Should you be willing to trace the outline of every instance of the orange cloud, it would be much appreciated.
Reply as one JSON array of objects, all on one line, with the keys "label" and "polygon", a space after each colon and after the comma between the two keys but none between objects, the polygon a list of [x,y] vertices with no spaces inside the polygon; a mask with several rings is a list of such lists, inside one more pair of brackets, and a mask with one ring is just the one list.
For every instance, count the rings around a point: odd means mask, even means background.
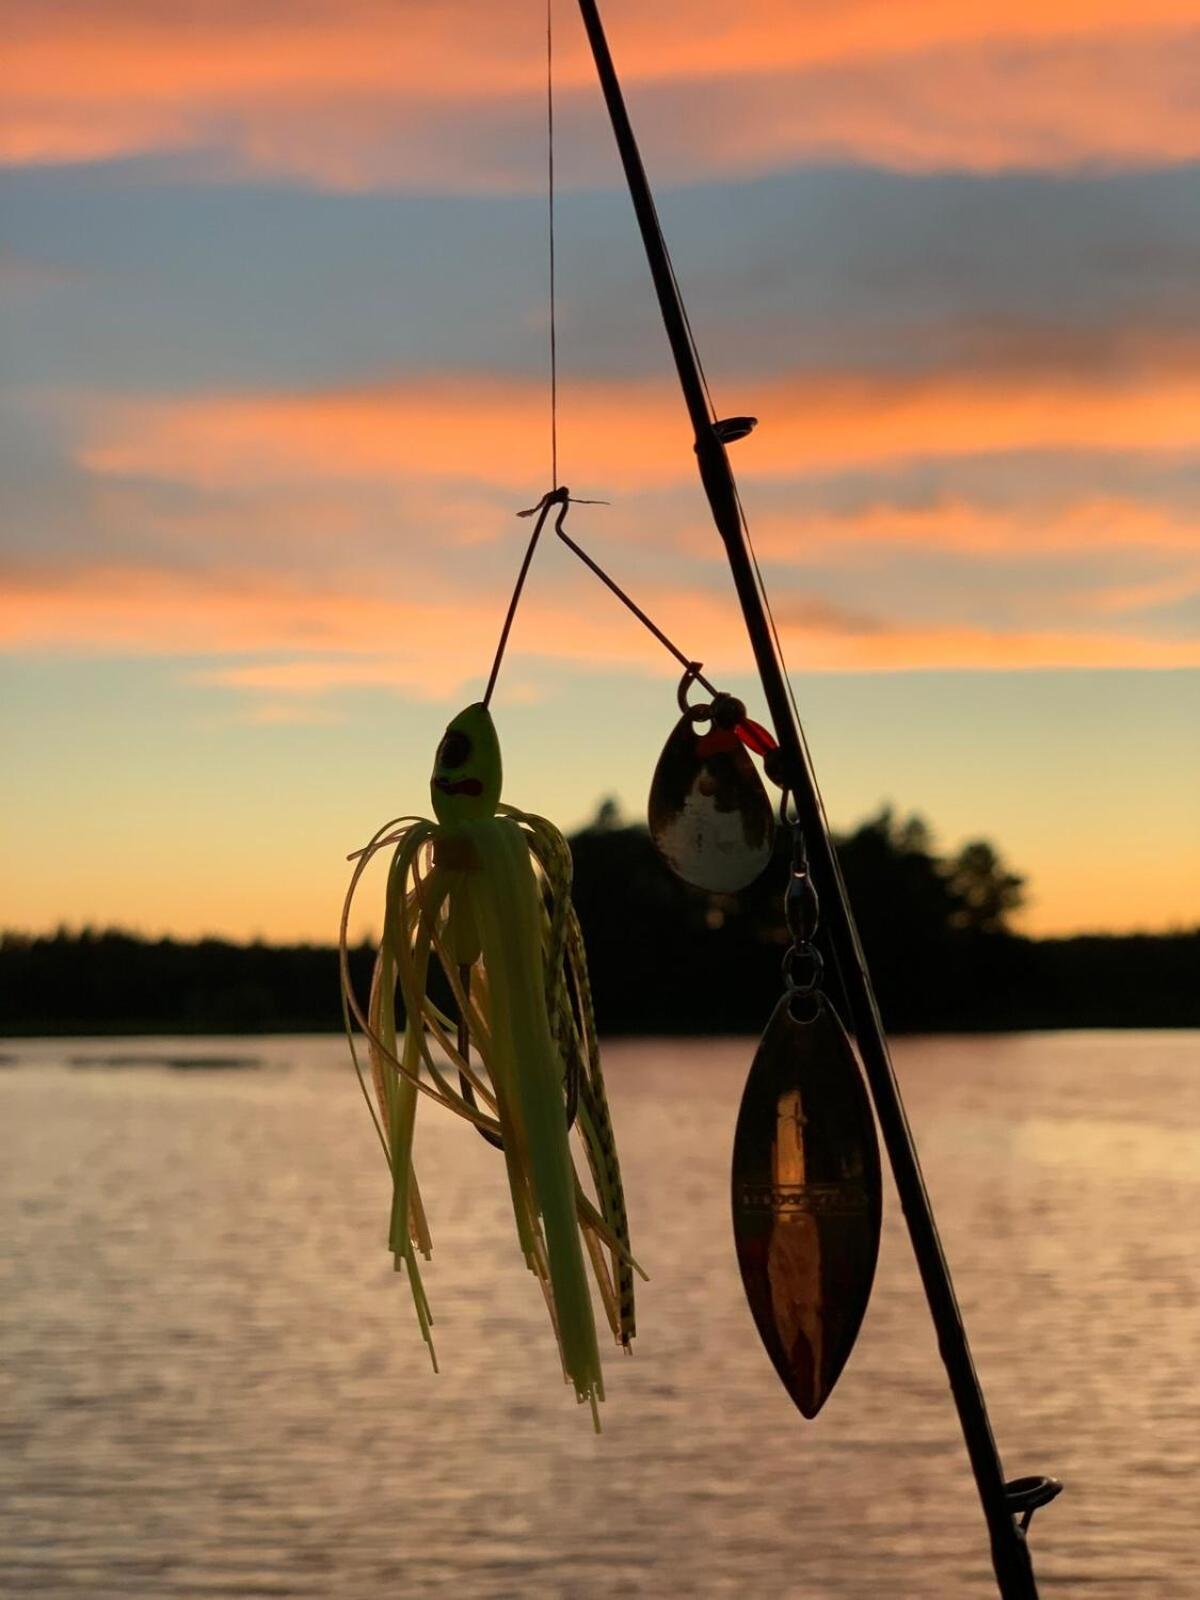
[{"label": "orange cloud", "polygon": [[953,669],[958,670],[1115,669],[1167,670],[1200,666],[1200,640],[1158,638],[1112,633],[1054,630],[1007,631],[967,626],[897,626],[878,633],[818,642],[814,661],[805,660],[802,652],[805,641],[802,634],[788,653],[798,670],[848,671]]},{"label": "orange cloud", "polygon": [[[267,720],[279,720],[279,707],[347,689],[375,686],[444,697],[480,682],[499,623],[500,598],[459,594],[410,597],[397,582],[395,598],[380,590],[338,590],[323,582],[281,581],[277,574],[187,574],[148,567],[112,566],[87,569],[20,569],[6,573],[0,619],[0,648],[146,655],[274,655],[286,658],[211,669],[200,680],[249,694]],[[1156,638],[1125,631],[1040,631],[898,623],[842,611],[828,603],[779,592],[775,611],[787,653],[796,671],[1114,667],[1156,669],[1200,666],[1200,640]],[[666,657],[618,607],[596,604],[596,592],[575,580],[549,588],[543,577],[524,602],[510,646],[512,657],[597,669],[674,670]],[[742,624],[731,596],[661,584],[645,588],[639,596],[664,627],[682,641],[701,640],[706,660],[717,670],[743,669],[748,659]]]},{"label": "orange cloud", "polygon": [[[388,651],[390,680],[396,687],[446,693],[478,668],[453,645],[462,627],[484,627],[483,616],[471,616],[467,602],[385,598],[377,593],[341,593],[271,573],[183,572],[155,567],[111,564],[77,568],[15,568],[7,573],[0,615],[0,646],[8,650],[63,649],[78,653],[158,655],[227,655],[270,651],[295,653]],[[255,686],[276,692],[282,685],[269,674]],[[337,682],[337,667],[333,667],[327,681]]]},{"label": "orange cloud", "polygon": [[758,174],[813,162],[849,160],[917,172],[950,169],[992,172],[1013,168],[1060,170],[1081,166],[1142,167],[1190,161],[1200,152],[1200,132],[1193,108],[1200,93],[1200,71],[1194,35],[1150,31],[1024,43],[979,37],[925,53],[880,51],[791,71],[767,63],[738,73],[725,69],[703,83],[658,86],[663,103],[655,116],[649,91],[647,147],[655,170],[668,177]]},{"label": "orange cloud", "polygon": [[[1198,153],[1193,0],[1152,0],[1138,7],[1101,0],[1083,8],[1065,3],[953,6],[938,0],[860,0],[799,10],[781,0],[644,6],[625,0],[608,8],[613,45],[655,155],[673,175],[754,170],[835,154],[907,167],[1171,161]],[[127,0],[104,11],[80,0],[12,18],[5,57],[3,159],[19,163],[94,160],[146,152],[219,149],[240,169],[297,176],[334,187],[536,185],[540,163],[532,152],[541,116],[542,38],[538,12],[510,1],[442,0],[437,6],[394,8],[362,0],[291,7],[264,3],[199,12]],[[565,123],[597,114],[593,74],[573,8],[560,6],[558,79]]]},{"label": "orange cloud", "polygon": [[[962,499],[947,498],[917,507],[878,503],[844,514],[804,511],[791,516],[754,515],[753,537],[759,555],[777,561],[802,560],[858,547],[875,553],[887,549],[949,552],[969,556],[1031,556],[1133,549],[1200,557],[1200,520],[1160,507],[1115,497],[1087,497],[1048,512],[1039,507],[993,510]],[[712,554],[712,533],[706,528],[687,535],[686,548],[697,554]]]},{"label": "orange cloud", "polygon": [[[405,379],[392,384],[299,394],[218,394],[179,399],[75,400],[79,463],[98,476],[148,475],[206,488],[243,488],[281,483],[364,480],[401,483],[438,478],[489,483],[526,498],[545,476],[546,398],[541,381],[479,377]],[[787,478],[904,461],[1035,450],[1071,450],[1166,453],[1200,448],[1200,372],[1134,372],[1105,382],[1054,374],[883,376],[809,372],[723,388],[750,397],[763,422],[752,438],[734,448],[742,477]],[[674,387],[659,382],[591,381],[572,385],[565,391],[559,453],[581,493],[657,487],[694,480],[690,433]]]},{"label": "orange cloud", "polygon": [[1078,596],[1079,608],[1105,615],[1115,615],[1151,611],[1172,606],[1200,594],[1200,570],[1194,569],[1143,582],[1103,587]]},{"label": "orange cloud", "polygon": [[[285,578],[274,572],[189,571],[117,563],[79,567],[12,567],[5,572],[0,613],[0,650],[63,650],[75,653],[208,656],[282,654],[288,659],[226,668],[205,674],[202,680],[254,692],[272,702],[351,687],[387,687],[425,694],[446,695],[478,678],[501,622],[503,595],[473,596],[443,584],[440,592],[415,594],[398,571],[392,582],[340,589],[317,576]],[[524,653],[583,664],[654,665],[658,655],[639,630],[614,628],[614,614],[605,608],[556,605],[532,591],[523,605],[510,647],[514,655]]]}]

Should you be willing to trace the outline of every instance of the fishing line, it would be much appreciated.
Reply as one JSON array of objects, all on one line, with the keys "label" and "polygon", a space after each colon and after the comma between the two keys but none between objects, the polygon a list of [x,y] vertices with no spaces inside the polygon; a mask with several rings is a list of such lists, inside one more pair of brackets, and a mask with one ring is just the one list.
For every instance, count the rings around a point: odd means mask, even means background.
[{"label": "fishing line", "polygon": [[[553,0],[546,0],[546,91],[548,288],[551,490],[536,506],[517,513],[523,517],[537,515],[509,603],[482,702],[485,707],[490,704],[524,586],[550,507],[559,506],[554,529],[559,538],[603,583],[700,685],[714,695],[718,692],[699,670],[699,664],[680,650],[654,621],[564,530],[563,523],[570,503],[605,504],[601,501],[579,501],[559,485],[557,416],[558,394],[556,258],[556,185],[555,162]],[[699,374],[712,421],[717,414],[669,251],[666,262],[683,314],[686,336]],[[666,251],[665,241],[655,207],[655,220]]]},{"label": "fishing line", "polygon": [[547,0],[546,17],[547,168],[548,202],[549,319],[550,403],[551,451],[551,489],[558,490],[557,446],[557,359],[555,183],[555,146],[553,80],[553,0]]},{"label": "fishing line", "polygon": [[548,247],[548,288],[551,490],[536,507],[517,513],[523,517],[539,513],[523,558],[502,627],[482,702],[485,707],[489,706],[528,573],[547,516],[552,505],[561,504],[564,514],[568,498],[566,490],[560,491],[558,477],[557,414],[557,321],[556,288],[555,145],[553,80],[553,0],[547,0],[546,11],[547,217]]},{"label": "fishing line", "polygon": [[[710,421],[715,424],[718,415],[712,395],[699,349],[692,327],[686,303],[682,294],[671,255],[663,235],[663,246],[668,271],[682,316],[683,325],[708,406]],[[658,224],[657,209],[655,205],[655,219]],[[660,236],[662,231],[659,223]]]}]

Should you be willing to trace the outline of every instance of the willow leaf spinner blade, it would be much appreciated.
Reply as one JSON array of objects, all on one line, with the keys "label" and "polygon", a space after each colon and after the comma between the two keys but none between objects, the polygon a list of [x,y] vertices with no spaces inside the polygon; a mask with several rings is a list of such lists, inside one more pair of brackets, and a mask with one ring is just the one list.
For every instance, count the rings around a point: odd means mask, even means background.
[{"label": "willow leaf spinner blade", "polygon": [[782,997],[758,1048],[745,1086],[734,1138],[732,1196],[735,1245],[744,1288],[761,1340],[785,1388],[805,1418],[815,1417],[829,1396],[853,1348],[868,1303],[878,1255],[882,1196],[879,1154],[870,1105],[849,1038],[826,998],[817,995],[797,1021],[793,996]]}]

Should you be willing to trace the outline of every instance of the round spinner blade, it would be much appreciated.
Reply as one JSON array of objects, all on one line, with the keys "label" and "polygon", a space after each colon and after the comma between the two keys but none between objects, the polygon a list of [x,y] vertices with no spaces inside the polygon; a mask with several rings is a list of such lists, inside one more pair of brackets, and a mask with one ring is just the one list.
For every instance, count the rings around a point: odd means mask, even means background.
[{"label": "round spinner blade", "polygon": [[754,881],[767,866],[772,853],[774,826],[772,807],[757,770],[734,732],[716,728],[698,735],[694,721],[685,715],[675,726],[656,765],[649,798],[649,827],[656,848],[673,872],[690,885],[713,892],[735,893]]}]

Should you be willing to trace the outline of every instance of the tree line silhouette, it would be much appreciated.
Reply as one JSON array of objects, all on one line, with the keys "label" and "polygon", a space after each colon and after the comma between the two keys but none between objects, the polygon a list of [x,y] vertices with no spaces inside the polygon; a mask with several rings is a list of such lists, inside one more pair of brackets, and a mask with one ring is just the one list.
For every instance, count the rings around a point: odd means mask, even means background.
[{"label": "tree line silhouette", "polygon": [[[886,807],[836,844],[885,1022],[893,1032],[1085,1027],[1200,1026],[1200,929],[1174,934],[1032,940],[1012,933],[1008,919],[1022,904],[1024,881],[986,840],[973,841],[948,858],[936,854],[928,826],[916,816],[902,820]],[[625,825],[611,800],[570,841],[575,864],[574,898],[585,935],[599,1026],[606,1034],[758,1032],[781,992],[780,963],[788,942],[780,902],[790,860],[790,841],[781,830],[768,872],[738,897],[705,894],[680,883],[662,864],[644,827]],[[39,936],[10,932],[0,936],[0,1034],[321,1032],[340,1026],[336,951],[331,947],[143,938],[129,932],[87,930]],[[363,994],[368,988],[374,952],[365,945],[351,952],[352,970]],[[827,989],[836,1000],[839,979],[827,952]]]}]

